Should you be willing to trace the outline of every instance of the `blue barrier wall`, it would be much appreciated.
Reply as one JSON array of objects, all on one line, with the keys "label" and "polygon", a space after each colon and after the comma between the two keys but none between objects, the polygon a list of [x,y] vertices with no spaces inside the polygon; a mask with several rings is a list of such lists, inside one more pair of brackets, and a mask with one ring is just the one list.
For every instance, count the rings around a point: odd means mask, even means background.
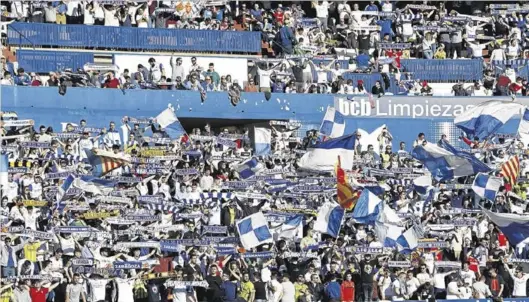
[{"label": "blue barrier wall", "polygon": [[[20,117],[34,119],[37,125],[43,124],[60,130],[60,122],[77,122],[82,119],[87,119],[90,126],[99,127],[107,126],[110,120],[119,123],[123,116],[142,117],[154,117],[171,103],[176,109],[176,114],[181,118],[279,120],[297,120],[302,122],[305,130],[312,128],[319,128],[327,106],[333,106],[345,114],[346,132],[352,132],[359,128],[372,131],[383,124],[387,125],[394,137],[394,148],[401,141],[411,144],[419,132],[424,132],[430,141],[437,141],[442,134],[447,134],[454,144],[460,132],[453,124],[453,117],[470,106],[490,99],[488,98],[461,98],[389,97],[383,97],[376,101],[376,107],[371,107],[368,99],[360,96],[351,101],[341,96],[305,94],[273,94],[270,100],[266,101],[263,93],[243,93],[239,104],[235,107],[231,105],[226,94],[219,92],[208,93],[206,101],[202,104],[198,92],[163,90],[128,90],[124,93],[117,89],[69,88],[65,96],[60,96],[56,87],[43,87],[1,86],[2,101],[1,109],[5,111],[17,111]],[[508,133],[515,133],[519,123],[512,119],[501,132]],[[525,105],[529,105],[529,98],[517,98]]]},{"label": "blue barrier wall", "polygon": [[[230,52],[249,53],[261,53],[261,36],[260,32],[234,31],[194,30],[141,28],[74,25],[63,25],[36,23],[16,23],[8,25],[8,44],[13,45],[40,46],[76,47],[87,48],[107,48],[138,50],[156,50],[179,51],[210,52],[226,53]],[[23,34],[22,39],[19,32]]]},{"label": "blue barrier wall", "polygon": [[60,71],[69,68],[75,70],[84,66],[84,64],[94,62],[94,53],[78,52],[48,51],[25,50],[21,49],[16,52],[17,60],[19,67],[24,68],[25,72],[47,73],[51,71]]},{"label": "blue barrier wall", "polygon": [[480,59],[464,60],[460,59],[456,60],[434,60],[412,59],[401,59],[401,72],[411,72],[413,79],[441,82],[451,82],[459,80],[470,81],[483,80],[483,61]]}]

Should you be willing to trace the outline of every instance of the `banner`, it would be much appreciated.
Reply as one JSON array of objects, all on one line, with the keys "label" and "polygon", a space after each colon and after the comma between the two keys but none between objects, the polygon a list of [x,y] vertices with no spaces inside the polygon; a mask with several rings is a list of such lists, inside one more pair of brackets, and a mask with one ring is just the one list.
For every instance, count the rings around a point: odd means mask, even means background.
[{"label": "banner", "polygon": [[143,203],[162,204],[163,202],[163,198],[160,196],[145,195],[143,196],[137,196],[138,202]]},{"label": "banner", "polygon": [[113,265],[114,269],[136,269],[149,268],[149,266],[145,266],[142,262],[138,261],[125,261],[121,262],[114,262]]},{"label": "banner", "polygon": [[199,172],[198,170],[193,168],[188,168],[190,169],[177,169],[173,172],[177,175],[182,175],[180,176],[187,175],[194,175],[199,174]]},{"label": "banner", "polygon": [[138,222],[144,222],[161,221],[161,215],[128,215],[124,216],[124,219],[130,220]]},{"label": "banner", "polygon": [[55,232],[64,233],[87,233],[94,232],[91,227],[87,227],[71,226],[58,226],[60,227],[55,227]]},{"label": "banner", "polygon": [[21,142],[20,145],[25,148],[51,148],[51,144],[48,142]]},{"label": "banner", "polygon": [[419,240],[417,248],[431,248],[440,249],[449,247],[449,245],[447,242],[443,241],[420,241]]},{"label": "banner", "polygon": [[202,234],[226,234],[227,232],[227,226],[215,226],[203,225],[202,228]]},{"label": "banner", "polygon": [[262,200],[264,199],[269,200],[270,198],[270,196],[265,194],[248,192],[235,192],[235,196],[240,199],[255,199]]},{"label": "banner", "polygon": [[103,212],[105,211],[97,212],[88,212],[83,214],[82,217],[86,220],[104,219],[110,217],[112,217],[120,215],[119,211],[117,209],[116,211],[110,212]]},{"label": "banner", "polygon": [[130,199],[126,197],[108,196],[102,196],[98,198],[99,201],[105,203],[120,203],[129,204],[132,202],[131,199]]},{"label": "banner", "polygon": [[395,267],[404,268],[411,267],[411,262],[407,261],[388,261],[388,267]]},{"label": "banner", "polygon": [[177,281],[169,280],[164,283],[165,287],[170,288],[176,288],[195,287],[201,287],[208,288],[209,286],[207,281]]},{"label": "banner", "polygon": [[457,268],[461,268],[462,266],[461,262],[453,261],[436,261],[434,263],[436,267],[440,267]]},{"label": "banner", "polygon": [[19,233],[22,236],[32,237],[38,239],[46,240],[50,240],[54,239],[55,235],[53,233],[38,231],[33,230],[29,229],[25,229]]},{"label": "banner", "polygon": [[92,259],[83,258],[81,259],[72,259],[72,265],[79,266],[93,266],[94,264],[94,260]]},{"label": "banner", "polygon": [[221,138],[220,137],[216,139],[216,143],[226,146],[230,148],[236,148],[237,144],[233,141],[229,139]]},{"label": "banner", "polygon": [[48,201],[29,200],[28,200],[23,200],[23,203],[25,207],[44,207],[48,205]]},{"label": "banner", "polygon": [[2,127],[19,127],[32,126],[34,125],[34,121],[32,120],[26,119],[28,120],[5,120],[0,123],[4,126]]}]

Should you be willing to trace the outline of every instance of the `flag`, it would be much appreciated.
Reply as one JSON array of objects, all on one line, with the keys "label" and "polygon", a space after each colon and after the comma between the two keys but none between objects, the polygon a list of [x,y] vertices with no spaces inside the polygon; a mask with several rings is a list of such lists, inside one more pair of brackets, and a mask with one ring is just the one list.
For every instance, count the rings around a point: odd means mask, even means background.
[{"label": "flag", "polygon": [[254,130],[254,135],[255,155],[258,156],[266,155],[270,154],[271,150],[271,140],[272,134],[270,129],[266,128],[261,128],[255,127]]},{"label": "flag", "polygon": [[8,184],[8,173],[9,165],[8,156],[6,153],[2,153],[1,155],[0,153],[0,184],[4,189],[5,190]]},{"label": "flag", "polygon": [[354,147],[356,136],[352,134],[322,142],[307,151],[302,157],[299,162],[299,167],[303,169],[331,172],[335,169],[336,159],[340,155],[344,167],[348,169],[352,168],[354,157]]},{"label": "flag", "polygon": [[516,155],[512,157],[506,162],[501,166],[501,173],[508,181],[511,185],[515,184],[517,179],[520,172],[520,166],[519,159],[517,155]]},{"label": "flag", "polygon": [[82,190],[86,192],[92,193],[94,195],[106,195],[110,193],[113,189],[116,183],[115,181],[111,180],[103,179],[87,175],[81,175],[73,180],[72,185],[74,187]]},{"label": "flag", "polygon": [[417,227],[414,226],[405,231],[398,237],[396,241],[399,253],[400,252],[410,252],[417,248],[419,239],[421,238],[420,233],[417,228]]},{"label": "flag", "polygon": [[240,240],[244,248],[247,250],[266,243],[272,243],[273,239],[268,226],[268,222],[262,212],[258,212],[242,219],[237,223],[237,230],[239,234]]},{"label": "flag", "polygon": [[344,116],[333,107],[328,107],[319,130],[320,134],[324,135],[328,137],[333,138],[339,137],[344,135],[345,129],[345,121]]},{"label": "flag", "polygon": [[314,225],[314,230],[322,233],[330,235],[336,238],[338,237],[341,227],[343,218],[345,214],[345,210],[341,206],[327,202],[328,203],[323,204],[319,210],[318,213],[317,219]]},{"label": "flag", "polygon": [[428,143],[425,145],[419,145],[412,150],[412,157],[422,162],[424,166],[428,169],[434,178],[440,180],[448,180],[463,176],[474,175],[480,172],[491,172],[490,168],[471,154],[467,152],[457,150],[447,143],[443,141],[441,146],[432,143]]},{"label": "flag", "polygon": [[373,150],[378,156],[380,153],[380,142],[379,137],[387,126],[384,124],[369,133],[365,130],[361,129],[360,128],[356,130],[356,133],[361,135],[360,140],[359,138],[360,147],[361,151],[368,151],[368,145],[372,145],[374,150]]},{"label": "flag", "polygon": [[117,155],[112,152],[106,151],[99,149],[92,149],[94,150],[85,149],[89,162],[93,168],[92,174],[97,177],[100,177],[110,172],[115,169],[131,161],[126,157]]},{"label": "flag", "polygon": [[256,158],[252,158],[237,167],[237,172],[238,170],[239,176],[243,179],[247,179],[254,176],[256,173],[263,169],[263,165],[261,163],[260,164]]},{"label": "flag", "polygon": [[65,195],[72,186],[73,182],[74,182],[75,178],[71,173],[64,181],[62,185],[58,189],[57,193],[57,197],[58,201],[64,200],[63,199]]},{"label": "flag", "polygon": [[381,211],[382,205],[382,200],[379,198],[368,189],[364,189],[361,194],[358,200],[354,209],[352,217],[356,222],[365,224],[370,223],[374,223],[378,216]]},{"label": "flag", "polygon": [[129,136],[129,126],[125,124],[120,127],[121,131],[121,141],[122,141],[124,146],[127,147]]},{"label": "flag", "polygon": [[502,183],[502,179],[498,177],[494,177],[483,173],[478,173],[473,182],[472,189],[476,194],[482,198],[486,198],[486,199],[494,201]]},{"label": "flag", "polygon": [[[287,217],[286,221],[279,226],[270,230],[275,235],[274,238],[293,238],[297,237],[302,238],[303,229],[303,225],[302,223],[303,219],[303,215],[298,214],[294,215],[291,215]],[[298,236],[301,234],[301,237]]]},{"label": "flag", "polygon": [[397,248],[397,240],[402,234],[405,229],[404,227],[400,227],[395,225],[387,224],[377,220],[375,223],[375,231],[378,241],[382,243],[384,247],[393,248]]},{"label": "flag", "polygon": [[507,237],[511,244],[511,246],[516,246],[521,242],[529,238],[529,216],[527,215],[512,214],[502,213],[494,213],[490,211],[483,209],[483,211],[489,218],[493,223],[497,225],[504,235]]},{"label": "flag", "polygon": [[67,125],[69,124],[73,126],[74,127],[78,127],[78,124],[65,122],[61,122],[61,126],[62,132],[66,132],[67,130]]},{"label": "flag", "polygon": [[493,134],[515,115],[520,113],[523,107],[521,104],[508,101],[487,101],[476,106],[464,112],[456,117],[454,121],[455,125],[466,133],[470,137],[476,137],[483,139],[490,137]]},{"label": "flag", "polygon": [[348,180],[344,170],[341,167],[341,160],[339,155],[338,160],[336,167],[337,187],[337,196],[338,202],[342,208],[347,209],[352,209],[354,206],[359,196],[358,192],[354,190],[348,182]]},{"label": "flag", "polygon": [[174,123],[179,121],[171,105],[169,103],[169,107],[160,113],[156,118],[156,122],[163,128],[165,128],[170,125]]},{"label": "flag", "polygon": [[521,120],[520,121],[518,129],[518,135],[520,140],[524,145],[524,147],[527,147],[529,143],[529,108],[525,108],[524,113]]},{"label": "flag", "polygon": [[426,195],[429,191],[429,190],[433,189],[432,184],[432,179],[430,175],[424,175],[413,179],[413,187],[416,192],[422,195]]}]

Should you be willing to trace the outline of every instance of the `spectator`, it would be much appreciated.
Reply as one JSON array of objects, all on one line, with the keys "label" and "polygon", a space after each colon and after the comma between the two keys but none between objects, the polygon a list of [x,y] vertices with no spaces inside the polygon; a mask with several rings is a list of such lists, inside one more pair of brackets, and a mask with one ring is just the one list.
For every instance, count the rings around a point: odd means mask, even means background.
[{"label": "spectator", "polygon": [[29,86],[31,83],[31,77],[26,73],[25,72],[23,68],[18,68],[17,70],[17,74],[14,79],[14,81],[15,85],[20,86]]},{"label": "spectator", "polygon": [[116,77],[115,79],[115,74],[112,70],[105,75],[105,82],[103,83],[103,87],[106,88],[121,88],[121,84],[119,80]]}]

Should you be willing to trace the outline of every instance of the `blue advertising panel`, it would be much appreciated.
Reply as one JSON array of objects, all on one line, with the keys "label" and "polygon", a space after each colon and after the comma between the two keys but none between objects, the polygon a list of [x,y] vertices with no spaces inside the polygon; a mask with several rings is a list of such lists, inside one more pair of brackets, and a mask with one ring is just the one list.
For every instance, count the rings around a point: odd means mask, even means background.
[{"label": "blue advertising panel", "polygon": [[226,52],[261,53],[261,32],[239,31],[165,29],[145,28],[74,25],[65,25],[34,23],[23,23],[17,22],[8,25],[8,44],[13,45],[42,46],[76,47],[89,48],[109,48],[139,50],[157,50],[180,51],[211,52],[228,53]]},{"label": "blue advertising panel", "polygon": [[16,52],[17,59],[19,67],[24,68],[25,72],[47,73],[51,71],[61,71],[67,68],[74,70],[81,68],[87,63],[94,63],[94,53],[61,51],[47,51],[27,50],[21,49]]},{"label": "blue advertising panel", "polygon": [[[1,86],[3,111],[17,111],[19,115],[35,119],[36,123],[59,127],[61,122],[76,122],[84,118],[89,119],[89,125],[96,127],[105,127],[111,121],[119,122],[123,116],[144,117],[153,117],[172,104],[178,117],[185,118],[267,120],[299,120],[307,128],[319,128],[327,106],[333,106],[345,116],[347,134],[361,128],[370,132],[385,123],[394,137],[393,145],[396,149],[400,141],[411,144],[419,132],[424,132],[429,141],[438,141],[442,134],[447,134],[450,141],[456,145],[461,131],[454,126],[453,120],[456,115],[490,98],[412,97],[385,96],[372,102],[365,96],[358,96],[353,99],[341,96],[309,94],[273,94],[268,102],[263,93],[242,93],[241,100],[237,106],[232,106],[225,92],[211,92],[207,94],[207,100],[202,103],[198,92],[171,90],[128,90],[123,93],[120,89],[69,88],[65,96],[60,96],[56,87],[41,87]],[[515,118],[506,124],[500,131],[504,133],[516,133],[518,122]],[[517,101],[529,106],[529,98],[518,98]]]}]

